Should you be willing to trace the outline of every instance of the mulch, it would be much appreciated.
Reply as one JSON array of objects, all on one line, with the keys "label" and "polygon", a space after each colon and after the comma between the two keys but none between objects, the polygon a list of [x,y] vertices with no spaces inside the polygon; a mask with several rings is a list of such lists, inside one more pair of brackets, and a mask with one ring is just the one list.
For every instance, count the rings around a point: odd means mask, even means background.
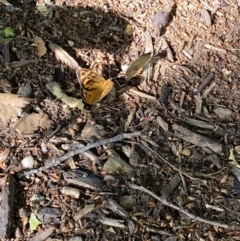
[{"label": "mulch", "polygon": [[[0,92],[17,95],[21,86],[28,84],[32,87],[29,96],[33,101],[23,108],[23,113],[41,113],[44,122],[36,130],[27,133],[12,127],[12,119],[7,125],[2,122],[0,132],[0,157],[2,200],[0,237],[4,240],[162,240],[239,240],[239,199],[240,177],[238,160],[240,156],[239,119],[239,108],[240,104],[239,85],[239,3],[232,1],[177,1],[166,3],[155,1],[71,1],[37,2],[28,0],[23,2],[11,2],[15,10],[11,13],[5,9],[5,5],[0,4],[0,31],[10,26],[14,29],[16,35],[9,45],[0,44]],[[80,87],[74,69],[56,57],[48,43],[53,43],[65,50],[82,68],[92,69],[107,79],[111,77],[115,89],[95,106],[85,104],[83,109],[72,108],[51,93],[46,86],[53,79],[68,96],[81,99]],[[152,53],[150,61],[131,80],[126,81],[123,69],[147,51]],[[34,40],[37,35],[46,43],[46,53],[40,57]],[[34,167],[29,170],[22,167],[22,160],[31,155],[34,160]],[[37,9],[39,3],[47,12],[46,16]],[[34,225],[33,216],[41,223]]]}]

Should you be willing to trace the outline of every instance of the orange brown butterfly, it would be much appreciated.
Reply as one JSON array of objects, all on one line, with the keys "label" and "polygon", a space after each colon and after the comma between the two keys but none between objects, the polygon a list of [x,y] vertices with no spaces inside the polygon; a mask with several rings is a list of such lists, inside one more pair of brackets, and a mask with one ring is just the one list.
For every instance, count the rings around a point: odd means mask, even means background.
[{"label": "orange brown butterfly", "polygon": [[79,68],[76,72],[77,77],[79,82],[81,86],[81,95],[83,100],[88,104],[92,105],[96,104],[104,97],[110,92],[113,87],[113,83],[109,78],[108,80],[104,79],[104,77],[99,75],[93,71],[89,69]]}]

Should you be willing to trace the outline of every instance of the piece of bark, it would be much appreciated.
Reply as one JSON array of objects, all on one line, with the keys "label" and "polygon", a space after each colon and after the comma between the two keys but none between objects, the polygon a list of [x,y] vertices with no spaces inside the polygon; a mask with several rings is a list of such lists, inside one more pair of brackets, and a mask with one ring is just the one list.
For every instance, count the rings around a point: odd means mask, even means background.
[{"label": "piece of bark", "polygon": [[210,130],[214,130],[215,126],[213,124],[203,121],[190,118],[187,118],[185,122],[186,123],[192,126],[196,126],[197,127],[206,129]]},{"label": "piece of bark", "polygon": [[75,215],[73,217],[75,221],[76,221],[86,216],[94,210],[95,206],[95,204],[91,204],[84,207],[84,208]]},{"label": "piece of bark", "polygon": [[31,241],[43,241],[45,240],[53,233],[54,229],[55,228],[48,228],[48,229],[43,231],[40,233],[39,233],[34,237],[28,240]]},{"label": "piece of bark", "polygon": [[161,199],[162,198],[167,200],[174,189],[180,184],[181,180],[180,176],[177,174],[176,174],[167,185],[162,191]]},{"label": "piece of bark", "polygon": [[205,23],[209,28],[212,24],[211,18],[210,15],[207,10],[203,8],[200,12]]},{"label": "piece of bark", "polygon": [[99,217],[98,221],[104,225],[115,227],[120,228],[125,228],[127,227],[123,224],[124,220],[120,220],[111,218],[108,218],[104,216],[100,216],[102,217]]},{"label": "piece of bark", "polygon": [[172,8],[170,4],[169,4],[165,6],[165,8],[160,10],[152,16],[153,32],[153,36],[156,37],[160,36],[164,27],[168,24],[169,20],[169,17],[172,10]]},{"label": "piece of bark", "polygon": [[156,118],[156,122],[164,131],[168,132],[168,128],[169,130],[167,122],[164,121],[161,116],[157,116]]},{"label": "piece of bark", "polygon": [[4,43],[3,46],[3,54],[4,64],[6,65],[10,64],[11,61],[10,58],[9,43]]},{"label": "piece of bark", "polygon": [[125,211],[115,200],[108,198],[110,199],[107,199],[106,203],[106,207],[111,210],[115,213],[124,218],[126,218],[130,215],[126,212],[128,211]]},{"label": "piece of bark", "polygon": [[60,209],[49,207],[42,207],[44,208],[40,208],[37,212],[37,217],[41,222],[43,224],[54,223],[58,223],[60,222],[60,218],[63,213],[64,212]]},{"label": "piece of bark", "polygon": [[7,179],[7,182],[3,188],[2,186],[2,198],[0,208],[0,237],[4,239],[10,238],[12,230],[13,225],[12,222],[12,215],[14,199],[15,180],[14,179],[10,174]]},{"label": "piece of bark", "polygon": [[199,93],[198,95],[194,96],[195,98],[194,97],[196,106],[195,109],[195,113],[197,114],[201,114],[202,110],[202,99],[200,95]]},{"label": "piece of bark", "polygon": [[64,187],[61,189],[61,193],[64,195],[68,195],[73,197],[77,199],[80,197],[80,190],[76,188],[68,187]]},{"label": "piece of bark", "polygon": [[176,124],[172,125],[172,126],[174,130],[174,135],[184,140],[201,147],[210,149],[214,152],[218,154],[222,155],[223,151],[223,145],[212,140],[197,134],[183,127]]},{"label": "piece of bark", "polygon": [[200,93],[201,93],[204,88],[209,84],[214,77],[214,73],[210,72],[212,73],[208,73],[210,74],[206,77],[206,80],[205,78],[199,87],[198,86],[197,92]]},{"label": "piece of bark", "polygon": [[73,170],[75,171],[64,172],[63,174],[64,178],[68,183],[76,185],[81,187],[88,188],[94,190],[102,190],[102,180],[96,176],[92,173],[87,172],[82,170]]}]

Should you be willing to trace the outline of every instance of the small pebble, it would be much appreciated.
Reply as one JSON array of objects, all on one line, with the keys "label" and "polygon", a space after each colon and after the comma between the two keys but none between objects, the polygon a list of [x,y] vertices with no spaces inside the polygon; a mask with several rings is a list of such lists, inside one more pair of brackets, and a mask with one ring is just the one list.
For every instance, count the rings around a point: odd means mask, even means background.
[{"label": "small pebble", "polygon": [[184,148],[182,152],[183,155],[189,157],[191,153],[191,150],[187,148]]},{"label": "small pebble", "polygon": [[31,156],[27,156],[29,157],[25,157],[21,162],[24,169],[32,169],[34,165],[34,158]]}]

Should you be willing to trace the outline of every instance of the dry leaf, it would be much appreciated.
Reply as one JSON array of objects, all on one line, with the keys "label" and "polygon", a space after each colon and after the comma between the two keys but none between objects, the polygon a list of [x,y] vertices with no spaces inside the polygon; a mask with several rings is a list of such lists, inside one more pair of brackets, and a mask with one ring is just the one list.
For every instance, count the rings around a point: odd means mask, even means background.
[{"label": "dry leaf", "polygon": [[46,43],[42,40],[43,39],[37,36],[35,36],[35,40],[34,44],[30,45],[32,46],[36,46],[38,51],[38,55],[40,58],[46,54],[47,50],[45,44]]},{"label": "dry leaf", "polygon": [[128,24],[125,29],[124,32],[125,33],[129,35],[133,34],[134,30],[134,26],[130,24]]},{"label": "dry leaf", "polygon": [[61,62],[65,64],[69,67],[76,70],[80,67],[75,59],[68,54],[65,50],[58,45],[51,42],[50,41],[48,45],[49,47],[55,54],[57,59],[61,60]]},{"label": "dry leaf", "polygon": [[148,61],[150,59],[151,53],[148,53],[141,55],[139,58],[132,62],[126,71],[126,80],[128,81],[133,77],[136,75],[136,74]]},{"label": "dry leaf", "polygon": [[240,145],[236,146],[234,147],[236,148],[234,148],[237,153],[240,154]]},{"label": "dry leaf", "polygon": [[103,170],[108,172],[108,174],[119,173],[128,173],[132,171],[132,167],[119,157],[115,155],[111,157],[104,163]]},{"label": "dry leaf", "polygon": [[17,109],[14,108],[9,106],[2,103],[0,103],[0,118],[2,119],[3,125],[3,126],[7,127],[10,122],[15,122],[17,119],[18,113]]},{"label": "dry leaf", "polygon": [[23,116],[24,117],[21,117],[13,127],[14,128],[22,132],[27,133],[31,133],[39,129],[39,128],[46,129],[50,128],[52,123],[48,116],[48,115],[41,111],[42,112],[36,113],[32,113],[28,115],[25,112]]},{"label": "dry leaf", "polygon": [[228,159],[229,160],[230,160],[232,161],[228,163],[230,164],[237,167],[238,168],[240,168],[240,166],[237,161],[233,153],[234,153],[234,149],[232,149],[234,148],[230,149],[230,153]]},{"label": "dry leaf", "polygon": [[226,182],[226,181],[228,177],[228,175],[224,175],[221,179],[220,182],[221,184]]},{"label": "dry leaf", "polygon": [[49,11],[45,4],[46,3],[38,3],[36,7],[36,8],[44,17],[48,17],[47,16],[49,13]]},{"label": "dry leaf", "polygon": [[0,103],[16,108],[19,110],[22,108],[26,107],[33,99],[29,98],[23,97],[21,95],[9,93],[0,93]]},{"label": "dry leaf", "polygon": [[14,122],[18,119],[18,115],[22,112],[22,108],[26,107],[33,99],[22,97],[20,95],[8,93],[1,93],[0,96],[0,117],[2,120],[4,126],[7,126],[10,122]]}]

